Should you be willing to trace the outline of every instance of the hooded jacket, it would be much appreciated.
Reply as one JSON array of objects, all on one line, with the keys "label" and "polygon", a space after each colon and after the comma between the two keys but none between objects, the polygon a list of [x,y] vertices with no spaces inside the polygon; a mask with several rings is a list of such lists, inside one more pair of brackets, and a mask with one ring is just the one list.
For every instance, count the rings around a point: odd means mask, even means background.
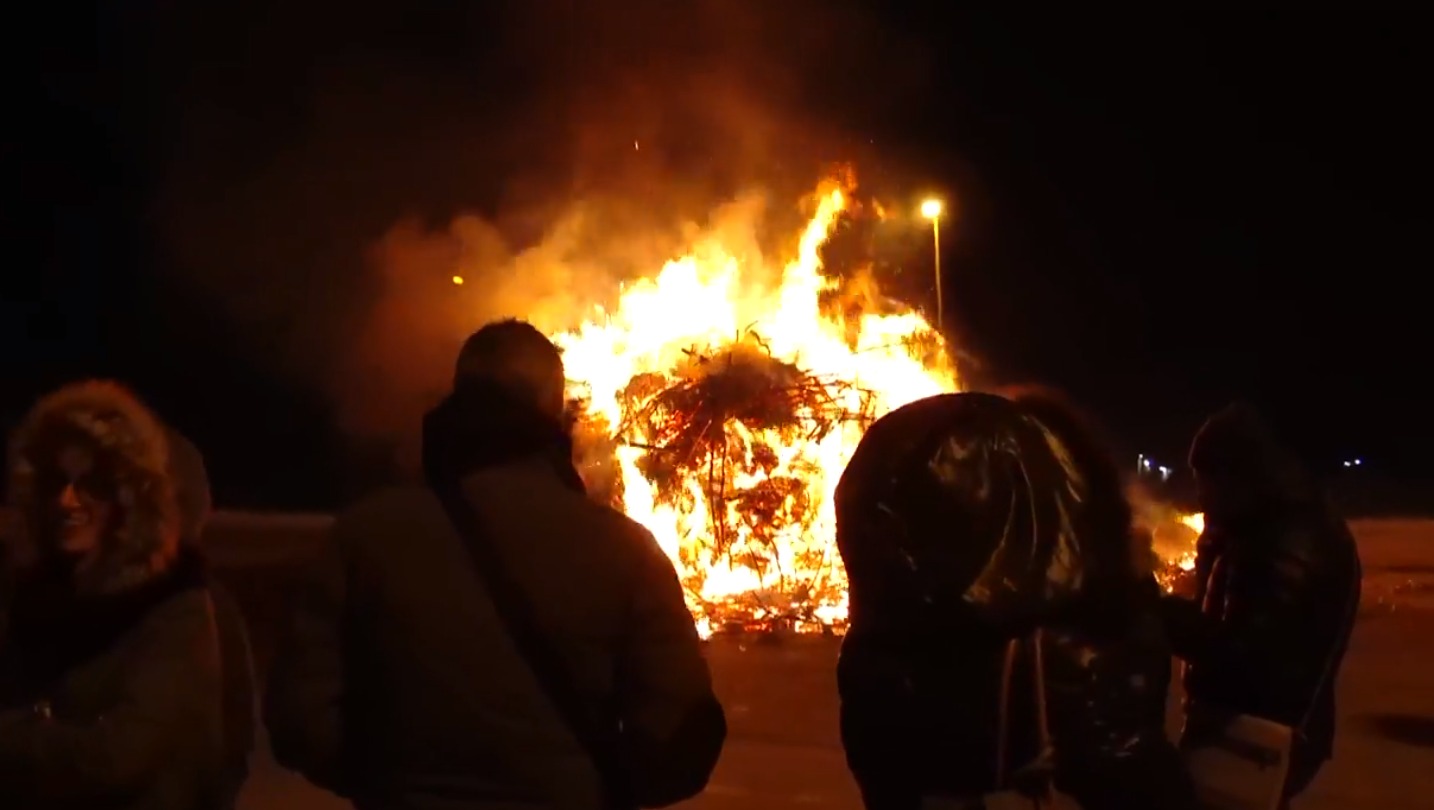
[{"label": "hooded jacket", "polygon": [[1185,688],[1192,703],[1272,719],[1298,730],[1291,779],[1307,781],[1319,764],[1331,756],[1335,724],[1335,683],[1354,625],[1360,594],[1361,566],[1353,535],[1291,453],[1282,446],[1253,408],[1236,404],[1209,418],[1192,443],[1190,465],[1200,478],[1207,526],[1198,543],[1195,601],[1167,598],[1166,617],[1177,654],[1187,662]]},{"label": "hooded jacket", "polygon": [[[166,432],[155,416],[124,388],[109,382],[86,382],[68,386],[42,399],[21,424],[10,445],[8,494],[17,525],[4,539],[5,625],[0,638],[0,792],[9,808],[121,808],[125,810],[189,810],[211,804],[221,760],[218,642],[201,562],[183,548]],[[103,459],[104,474],[111,476],[118,518],[92,562],[78,569],[48,550],[46,476],[60,448],[78,442]]]},{"label": "hooded jacket", "polygon": [[571,463],[571,446],[558,424],[493,387],[465,384],[424,419],[424,470],[432,486],[388,490],[364,499],[336,519],[321,557],[301,589],[294,614],[283,636],[265,694],[265,714],[275,758],[323,787],[352,798],[356,807],[389,810],[607,810],[612,804],[599,773],[515,647],[485,585],[434,490],[456,485],[478,516],[509,573],[534,605],[535,622],[566,664],[571,680],[590,708],[594,725],[621,723],[622,754],[632,766],[634,804],[661,806],[690,797],[704,788],[725,739],[725,721],[673,566],[647,531],[623,515],[588,498]]},{"label": "hooded jacket", "polygon": [[[223,722],[227,788],[217,803],[216,810],[232,808],[249,774],[249,761],[256,746],[257,728],[257,688],[251,646],[245,617],[233,595],[218,582],[212,581],[208,584],[219,641],[223,695]],[[170,464],[181,521],[181,542],[196,551],[202,548],[204,529],[212,510],[211,488],[204,459],[197,447],[178,431],[170,429],[167,435],[170,446]]]},{"label": "hooded jacket", "polygon": [[[1049,778],[1091,810],[1192,807],[1193,795],[1162,729],[1170,665],[1169,651],[1157,618],[1158,590],[1148,568],[1148,552],[1135,543],[1117,474],[1093,460],[1099,446],[1075,438],[1079,428],[1048,403],[1020,403],[984,394],[952,394],[920,400],[884,416],[867,431],[840,481],[836,496],[838,543],[851,585],[851,625],[839,663],[843,743],[868,810],[915,810],[927,796],[968,799],[999,790],[1037,788]],[[1044,698],[1036,700],[1035,672],[1044,676]],[[1046,704],[1048,738],[1043,738],[1039,706]],[[1014,641],[1017,658],[1005,664]]]}]

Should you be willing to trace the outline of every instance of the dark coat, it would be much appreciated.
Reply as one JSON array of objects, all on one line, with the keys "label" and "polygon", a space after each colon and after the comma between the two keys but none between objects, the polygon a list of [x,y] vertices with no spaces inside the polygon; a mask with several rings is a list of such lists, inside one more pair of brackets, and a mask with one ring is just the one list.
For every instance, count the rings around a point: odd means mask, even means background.
[{"label": "dark coat", "polygon": [[[597,772],[517,652],[439,499],[426,487],[387,491],[366,499],[339,516],[279,651],[266,695],[265,714],[276,759],[320,785],[352,798],[359,808],[550,808],[598,810],[604,803]],[[566,659],[596,718],[619,722],[637,781],[661,782],[675,774],[687,775],[667,800],[683,799],[702,790],[726,735],[704,657],[673,566],[646,529],[583,495],[556,426],[539,426],[499,405],[456,398],[430,415],[425,425],[425,461],[430,477],[461,475],[463,493],[475,507],[509,569],[536,606],[539,624]]]},{"label": "dark coat", "polygon": [[1293,458],[1278,445],[1258,418],[1244,409],[1230,409],[1211,418],[1192,445],[1192,464],[1201,480],[1206,529],[1198,544],[1195,601],[1168,598],[1165,613],[1177,654],[1187,661],[1185,688],[1190,701],[1271,719],[1300,729],[1291,768],[1301,780],[1331,756],[1335,725],[1335,683],[1354,625],[1360,594],[1361,567],[1355,541],[1344,520],[1338,517]]},{"label": "dark coat", "polygon": [[[849,765],[871,810],[913,810],[925,795],[967,798],[1027,784],[1044,773],[1089,808],[1180,808],[1194,801],[1163,727],[1171,658],[1156,611],[1159,593],[1140,553],[1114,472],[1104,479],[1059,431],[1006,399],[983,395],[948,395],[915,402],[879,420],[864,436],[837,489],[838,542],[851,584],[851,625],[839,663],[842,733]],[[1033,678],[1036,646],[1040,652],[1053,748],[1043,750]],[[1013,669],[1004,723],[1001,710],[1005,658],[1010,643],[1026,638]]]},{"label": "dark coat", "polygon": [[[232,808],[249,774],[249,763],[256,746],[258,722],[256,680],[246,619],[233,595],[218,582],[210,579],[208,583],[219,641],[223,691],[223,718],[227,787],[219,799],[215,810]],[[212,500],[206,465],[198,448],[179,432],[171,429],[168,436],[170,443],[170,467],[174,480],[182,527],[181,541],[193,548],[201,549],[204,528],[211,512]]]},{"label": "dark coat", "polygon": [[[164,430],[150,413],[119,386],[86,383],[64,388],[39,403],[16,434],[11,454],[9,494],[20,528],[5,537],[6,581],[5,626],[0,636],[0,792],[6,808],[101,808],[120,810],[193,810],[212,806],[221,789],[220,681],[217,634],[201,561],[183,550]],[[49,466],[59,446],[76,441],[88,443],[103,460],[101,475],[111,476],[121,519],[92,563],[79,570],[47,548]]]}]

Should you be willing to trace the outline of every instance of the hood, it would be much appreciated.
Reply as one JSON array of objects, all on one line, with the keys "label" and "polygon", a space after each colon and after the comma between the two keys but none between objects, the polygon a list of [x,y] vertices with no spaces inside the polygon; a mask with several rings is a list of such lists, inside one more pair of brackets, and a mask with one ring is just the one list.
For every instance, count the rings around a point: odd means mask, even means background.
[{"label": "hood", "polygon": [[945,612],[973,609],[995,627],[1018,628],[1043,619],[1065,605],[1104,600],[1114,604],[1139,581],[1139,561],[1131,552],[1129,514],[1120,489],[1086,473],[1083,459],[1053,427],[1009,399],[986,394],[950,394],[914,402],[878,420],[864,436],[839,483],[836,498],[838,544],[851,583],[853,622],[860,621],[868,606],[887,601],[899,613],[903,604]]},{"label": "hood", "polygon": [[1070,492],[1078,507],[1074,515],[1083,534],[1096,537],[1125,538],[1126,543],[1108,542],[1084,544],[1092,553],[1100,555],[1099,567],[1103,570],[1134,573],[1138,577],[1153,576],[1155,560],[1150,533],[1136,528],[1127,484],[1110,450],[1112,444],[1091,418],[1061,392],[1040,386],[1024,386],[1004,392],[1040,430],[1047,446],[1060,462],[1062,472],[1070,481]]},{"label": "hood", "polygon": [[544,458],[563,482],[576,491],[584,491],[584,486],[573,465],[573,441],[562,423],[512,396],[499,385],[480,378],[469,378],[461,381],[449,397],[424,416],[422,430],[422,458],[425,480],[434,488],[448,487],[472,472],[531,458]]},{"label": "hood", "polygon": [[5,564],[11,577],[40,565],[48,559],[42,540],[45,508],[36,489],[37,474],[52,461],[61,445],[76,440],[87,443],[103,459],[116,478],[117,506],[120,511],[119,526],[107,535],[97,560],[78,575],[77,590],[90,594],[113,594],[140,586],[166,572],[177,558],[182,526],[170,464],[167,428],[126,388],[110,381],[88,381],[69,385],[44,397],[31,409],[12,438],[8,463],[8,497],[18,528],[6,539]]},{"label": "hood", "polygon": [[1189,455],[1189,465],[1211,490],[1206,496],[1225,502],[1223,489],[1237,489],[1254,497],[1239,497],[1240,501],[1275,503],[1300,503],[1317,498],[1317,489],[1295,455],[1284,446],[1256,409],[1246,403],[1233,403],[1208,418],[1194,438]]}]

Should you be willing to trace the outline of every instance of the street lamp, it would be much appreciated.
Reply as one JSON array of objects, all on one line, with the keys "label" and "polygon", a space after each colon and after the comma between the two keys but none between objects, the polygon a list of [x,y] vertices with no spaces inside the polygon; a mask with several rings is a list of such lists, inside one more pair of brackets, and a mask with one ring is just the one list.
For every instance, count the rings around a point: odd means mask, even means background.
[{"label": "street lamp", "polygon": [[937,310],[937,331],[941,332],[944,327],[944,320],[940,255],[939,223],[943,210],[943,204],[939,199],[929,198],[921,203],[920,214],[932,222],[933,236],[935,285]]}]

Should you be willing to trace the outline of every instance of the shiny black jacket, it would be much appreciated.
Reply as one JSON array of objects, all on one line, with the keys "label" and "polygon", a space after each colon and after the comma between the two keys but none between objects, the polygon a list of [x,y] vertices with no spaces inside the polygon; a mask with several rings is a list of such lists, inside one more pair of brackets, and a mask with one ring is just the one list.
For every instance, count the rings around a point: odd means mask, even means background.
[{"label": "shiny black jacket", "polygon": [[[1200,476],[1207,524],[1198,546],[1195,601],[1169,598],[1164,614],[1177,654],[1187,662],[1185,686],[1189,700],[1271,719],[1297,728],[1296,769],[1330,757],[1335,727],[1335,683],[1353,628],[1360,595],[1361,567],[1355,541],[1344,520],[1336,516],[1290,455],[1277,446],[1264,425],[1246,409],[1231,408],[1209,420],[1192,446],[1192,465]],[[1241,488],[1237,495],[1225,494],[1232,486]]]},{"label": "shiny black jacket", "polygon": [[1274,517],[1252,524],[1207,527],[1197,562],[1197,599],[1174,611],[1176,616],[1198,608],[1200,616],[1176,618],[1169,628],[1178,655],[1188,662],[1185,685],[1189,699],[1275,720],[1302,729],[1303,747],[1316,759],[1329,758],[1335,729],[1334,684],[1350,637],[1359,596],[1359,563],[1352,536],[1342,521],[1316,514]]},{"label": "shiny black jacket", "polygon": [[[1188,784],[1162,729],[1171,661],[1158,615],[1159,589],[1141,564],[1116,476],[1064,438],[1057,422],[1001,397],[968,394],[934,397],[899,409],[871,426],[836,490],[838,543],[851,584],[851,626],[838,667],[842,733],[849,766],[871,810],[918,808],[923,796],[970,797],[1032,783],[1044,774],[1088,808],[1177,808],[1191,806]],[[1037,646],[1041,653],[1049,736],[1043,740],[1034,680]],[[1021,650],[1007,677],[1006,656],[1012,640]]]}]

